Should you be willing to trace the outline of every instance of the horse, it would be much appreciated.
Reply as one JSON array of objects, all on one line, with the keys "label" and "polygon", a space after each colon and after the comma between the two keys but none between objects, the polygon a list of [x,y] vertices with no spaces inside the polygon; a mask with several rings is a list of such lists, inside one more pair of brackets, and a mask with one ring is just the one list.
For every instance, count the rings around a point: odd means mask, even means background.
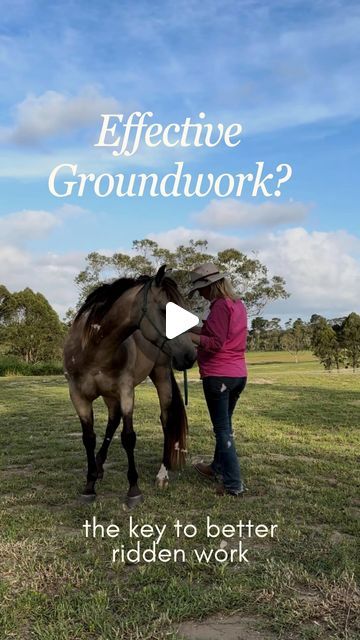
[{"label": "horse", "polygon": [[[82,426],[83,442],[87,457],[87,480],[81,496],[84,500],[93,501],[96,496],[95,485],[97,480],[103,477],[104,465],[111,440],[122,418],[121,443],[127,454],[129,487],[124,502],[130,509],[144,499],[138,484],[138,477],[134,454],[136,435],[133,426],[134,388],[149,375],[157,390],[161,412],[160,418],[163,430],[164,441],[162,462],[155,481],[159,487],[166,487],[169,481],[168,470],[182,466],[185,460],[187,425],[187,419],[184,404],[173,372],[172,365],[179,370],[185,370],[194,364],[196,357],[195,349],[188,334],[183,334],[170,340],[166,336],[165,314],[167,302],[171,301],[183,307],[184,302],[175,282],[166,273],[166,266],[162,265],[155,276],[141,276],[137,278],[121,278],[109,284],[100,285],[87,298],[75,317],[64,346],[64,368],[69,387],[69,394]],[[108,419],[104,441],[95,457],[96,440],[92,404],[100,395],[108,407]]]}]

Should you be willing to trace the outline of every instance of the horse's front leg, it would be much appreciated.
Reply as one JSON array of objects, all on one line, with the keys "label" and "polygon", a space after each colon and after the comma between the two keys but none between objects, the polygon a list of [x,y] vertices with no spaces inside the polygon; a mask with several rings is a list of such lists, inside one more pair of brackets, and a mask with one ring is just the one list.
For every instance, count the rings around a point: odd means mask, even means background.
[{"label": "horse's front leg", "polygon": [[150,377],[156,388],[158,395],[161,410],[160,419],[162,426],[164,438],[163,447],[163,456],[160,468],[156,476],[155,483],[159,488],[163,489],[168,487],[169,481],[168,471],[171,467],[170,460],[171,448],[172,444],[169,435],[168,421],[169,417],[169,412],[172,401],[172,386],[168,368],[160,367],[155,369],[151,372]]},{"label": "horse's front leg", "polygon": [[138,486],[138,475],[135,463],[134,453],[136,442],[136,434],[133,428],[134,389],[132,384],[121,387],[121,393],[120,402],[123,419],[123,428],[121,434],[121,442],[126,452],[128,460],[128,471],[127,475],[129,483],[129,488],[125,499],[125,503],[130,509],[143,500],[143,495]]},{"label": "horse's front leg", "polygon": [[105,436],[101,446],[96,456],[96,462],[98,475],[98,479],[102,479],[104,474],[104,470],[103,466],[107,458],[108,449],[109,447],[115,432],[120,423],[121,417],[121,413],[120,404],[118,400],[108,398],[104,398],[104,401],[108,408],[108,421]]},{"label": "horse's front leg", "polygon": [[83,442],[86,451],[88,467],[87,470],[87,482],[81,494],[82,498],[90,501],[95,499],[96,495],[95,488],[95,484],[98,476],[95,458],[96,435],[94,431],[94,419],[92,407],[92,403],[81,395],[77,390],[70,389],[70,396],[78,415],[82,426]]}]

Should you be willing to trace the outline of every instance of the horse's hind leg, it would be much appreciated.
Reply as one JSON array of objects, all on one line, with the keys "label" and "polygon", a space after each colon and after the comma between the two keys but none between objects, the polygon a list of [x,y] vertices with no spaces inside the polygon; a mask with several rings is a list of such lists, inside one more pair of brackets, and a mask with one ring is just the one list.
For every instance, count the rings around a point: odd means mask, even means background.
[{"label": "horse's hind leg", "polygon": [[171,442],[169,436],[168,422],[169,412],[172,400],[172,387],[168,368],[162,367],[155,367],[150,374],[150,377],[156,388],[159,400],[161,412],[160,419],[162,426],[164,438],[163,447],[163,454],[162,463],[156,477],[155,484],[162,489],[167,488],[169,483],[169,478],[168,471],[171,466],[170,462],[171,450]]},{"label": "horse's hind leg", "polygon": [[103,466],[106,460],[109,447],[115,432],[120,423],[121,417],[121,412],[119,400],[104,397],[104,401],[108,408],[108,421],[105,436],[102,444],[96,456],[96,460],[98,479],[103,478],[104,471]]},{"label": "horse's hind leg", "polygon": [[87,481],[82,493],[82,497],[88,500],[92,500],[96,498],[95,485],[97,478],[97,470],[95,458],[96,435],[94,431],[94,419],[92,407],[92,403],[73,390],[70,390],[71,399],[78,415],[81,423],[83,435],[83,443],[86,450],[88,467],[87,472]]},{"label": "horse's hind leg", "polygon": [[120,394],[120,401],[123,418],[123,428],[121,434],[121,441],[127,455],[128,461],[128,475],[129,487],[125,501],[126,505],[130,508],[134,507],[138,503],[143,501],[143,496],[141,491],[138,486],[138,474],[136,468],[134,454],[136,439],[136,434],[133,428],[133,417],[134,395],[133,385],[131,384],[122,386]]}]

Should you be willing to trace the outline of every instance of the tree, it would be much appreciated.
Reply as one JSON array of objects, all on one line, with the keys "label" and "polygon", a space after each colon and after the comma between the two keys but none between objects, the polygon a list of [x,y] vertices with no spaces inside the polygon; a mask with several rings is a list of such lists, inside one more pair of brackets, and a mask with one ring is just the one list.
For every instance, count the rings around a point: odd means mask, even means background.
[{"label": "tree", "polygon": [[313,331],[311,341],[313,352],[324,366],[329,372],[336,361],[336,354],[338,349],[338,345],[336,333],[324,318],[320,317],[313,325]]},{"label": "tree", "polygon": [[11,294],[4,285],[0,285],[0,338],[3,331],[5,325],[9,318],[10,314],[10,306]]},{"label": "tree", "polygon": [[267,339],[267,350],[281,350],[281,336],[283,331],[281,327],[281,322],[280,318],[273,318],[268,322]]},{"label": "tree", "polygon": [[342,326],[342,332],[341,330],[343,344],[345,349],[345,355],[347,361],[353,369],[353,372],[360,364],[360,316],[355,313],[351,313],[345,320]]},{"label": "tree", "polygon": [[259,316],[256,317],[251,320],[251,328],[249,332],[248,347],[256,351],[261,350],[266,348],[265,344],[266,340],[266,331],[268,324],[267,320]]},{"label": "tree", "polygon": [[340,364],[343,364],[345,360],[345,351],[343,331],[343,325],[344,319],[340,324],[334,323],[330,320],[330,325],[333,329],[336,335],[337,341],[337,348],[334,354],[335,362],[337,370],[341,369],[340,368]]},{"label": "tree", "polygon": [[[75,281],[79,288],[79,305],[83,301],[87,294],[102,281],[125,276],[135,277],[145,273],[153,275],[161,264],[167,264],[168,268],[173,269],[173,275],[182,291],[186,292],[189,288],[189,272],[197,265],[203,262],[213,261],[223,270],[227,272],[236,290],[245,302],[250,316],[258,313],[271,300],[288,297],[285,287],[285,281],[279,276],[269,277],[267,268],[256,258],[251,258],[232,248],[214,255],[208,252],[208,244],[206,240],[190,240],[188,244],[179,246],[173,251],[161,247],[154,241],[147,239],[133,241],[133,251],[131,255],[118,253],[111,256],[106,256],[93,252],[87,256],[85,269],[76,277]],[[195,313],[201,313],[204,308],[204,302],[199,298],[195,296],[189,305]]]},{"label": "tree", "polygon": [[6,304],[0,300],[0,318],[5,307],[6,313],[2,328],[3,339],[7,346],[9,353],[17,356],[30,363],[58,358],[61,352],[61,347],[65,330],[56,313],[42,294],[33,292],[30,288],[11,294],[6,298]]},{"label": "tree", "polygon": [[250,316],[257,314],[271,301],[276,299],[290,297],[285,288],[285,283],[284,279],[276,275],[269,279],[268,270],[257,258],[250,258],[240,251],[233,249],[228,249],[218,253],[215,261],[222,270],[227,271],[234,286],[242,298],[246,305]]},{"label": "tree", "polygon": [[249,338],[248,342],[253,350],[260,350],[261,346],[261,339],[267,324],[267,320],[259,316],[256,317],[251,320],[251,328],[249,332]]},{"label": "tree", "polygon": [[292,324],[291,318],[285,325],[286,329],[281,338],[281,343],[283,348],[291,353],[293,353],[295,357],[296,363],[298,363],[298,357],[299,351],[307,349],[310,345],[309,331],[307,326],[301,318],[297,318]]}]

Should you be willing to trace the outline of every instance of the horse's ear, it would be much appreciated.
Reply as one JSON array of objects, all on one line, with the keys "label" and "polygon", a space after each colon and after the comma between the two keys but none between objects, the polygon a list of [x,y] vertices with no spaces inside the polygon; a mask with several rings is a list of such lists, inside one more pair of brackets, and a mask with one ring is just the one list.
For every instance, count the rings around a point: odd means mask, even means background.
[{"label": "horse's ear", "polygon": [[163,279],[165,275],[166,271],[166,265],[167,264],[163,265],[159,268],[155,277],[155,282],[156,286],[160,287]]}]

